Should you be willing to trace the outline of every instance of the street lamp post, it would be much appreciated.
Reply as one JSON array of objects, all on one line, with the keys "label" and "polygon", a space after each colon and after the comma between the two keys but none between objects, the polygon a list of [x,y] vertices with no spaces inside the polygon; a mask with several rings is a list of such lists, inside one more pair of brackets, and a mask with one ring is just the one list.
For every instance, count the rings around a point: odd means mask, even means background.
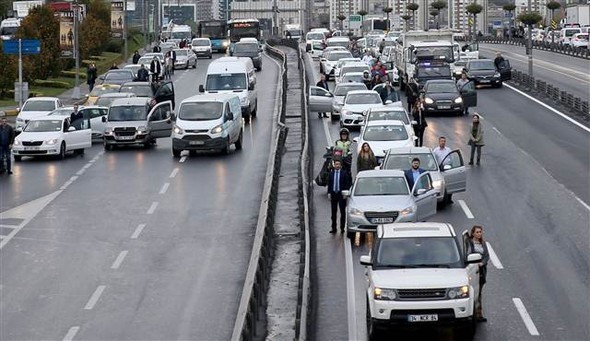
[{"label": "street lamp post", "polygon": [[72,95],[72,99],[80,99],[80,81],[79,77],[80,67],[79,44],[79,10],[78,1],[76,0],[74,3],[73,13],[74,17],[74,50],[73,52],[75,60],[75,84]]},{"label": "street lamp post", "polygon": [[123,10],[124,8],[123,19],[123,32],[124,48],[123,55],[125,64],[127,61],[128,55],[127,26],[127,0],[122,1],[124,5]]},{"label": "street lamp post", "polygon": [[[528,24],[528,36],[527,43],[528,49],[527,47],[528,61],[528,72],[530,77],[532,78],[533,76],[533,68],[532,39],[532,24]],[[532,13],[532,0],[528,0],[528,13]]]}]

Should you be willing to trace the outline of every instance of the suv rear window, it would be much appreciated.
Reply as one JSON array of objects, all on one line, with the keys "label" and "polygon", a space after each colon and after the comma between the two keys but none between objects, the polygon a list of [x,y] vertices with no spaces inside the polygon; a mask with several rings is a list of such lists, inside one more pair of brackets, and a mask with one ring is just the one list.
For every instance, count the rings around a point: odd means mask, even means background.
[{"label": "suv rear window", "polygon": [[415,237],[413,238],[385,238],[380,240],[374,262],[374,268],[419,268],[423,267],[430,268],[434,267],[449,268],[462,268],[463,264],[459,250],[454,239],[450,237]]}]

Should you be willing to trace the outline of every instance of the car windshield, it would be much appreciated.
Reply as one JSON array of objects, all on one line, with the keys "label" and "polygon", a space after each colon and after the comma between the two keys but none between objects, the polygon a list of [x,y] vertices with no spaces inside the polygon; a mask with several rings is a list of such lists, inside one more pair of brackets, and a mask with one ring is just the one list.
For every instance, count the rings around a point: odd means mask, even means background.
[{"label": "car windshield", "polygon": [[380,126],[369,126],[365,128],[363,136],[363,141],[394,141],[407,140],[408,138],[407,132],[405,126],[384,125]]},{"label": "car windshield", "polygon": [[346,95],[349,91],[358,90],[365,90],[367,89],[365,85],[361,83],[357,84],[340,86],[341,85],[339,85],[335,87],[334,94],[336,96],[346,96]]},{"label": "car windshield", "polygon": [[328,60],[331,61],[337,61],[342,58],[352,58],[352,54],[350,52],[346,51],[337,51],[335,52],[331,52],[327,57]]},{"label": "car windshield", "polygon": [[356,184],[354,188],[354,196],[374,196],[397,195],[408,195],[409,193],[407,183],[405,178],[400,176],[393,176],[389,177],[371,177],[359,178],[356,180]]},{"label": "car windshield", "polygon": [[329,46],[337,46],[348,47],[349,43],[348,41],[328,41],[327,44]]},{"label": "car windshield", "polygon": [[382,111],[370,112],[366,121],[392,120],[397,120],[401,121],[405,124],[407,125],[409,124],[408,117],[405,111],[399,110],[392,110],[388,111]]},{"label": "car windshield", "polygon": [[323,45],[321,41],[314,41],[312,44],[314,50],[323,50]]},{"label": "car windshield", "polygon": [[187,56],[188,52],[188,50],[184,49],[177,49],[179,50],[174,50],[178,58],[178,56]]},{"label": "car windshield", "polygon": [[309,40],[323,40],[324,38],[324,34],[322,33],[309,33],[306,35],[306,39]]},{"label": "car windshield", "polygon": [[142,57],[138,60],[138,64],[145,64],[143,65],[149,68],[153,59],[153,57]]},{"label": "car windshield", "polygon": [[63,120],[38,120],[36,121],[34,120],[29,122],[26,126],[23,131],[28,132],[50,132],[61,131],[62,125]]},{"label": "car windshield", "polygon": [[426,87],[425,91],[427,92],[425,93],[457,93],[457,87],[455,83],[451,81],[449,82],[437,82],[427,83],[425,87]]},{"label": "car windshield", "polygon": [[208,40],[193,40],[192,45],[195,46],[210,46],[210,41]]},{"label": "car windshield", "polygon": [[119,87],[106,87],[98,86],[100,87],[95,87],[89,95],[89,96],[93,97],[97,97],[103,94],[119,92]]},{"label": "car windshield", "polygon": [[448,66],[444,66],[440,67],[418,67],[416,73],[417,71],[417,76],[418,78],[439,77],[449,77],[450,79],[451,74],[450,67]]},{"label": "car windshield", "polygon": [[44,101],[38,100],[36,101],[27,101],[24,105],[21,111],[25,112],[30,111],[50,111],[55,110],[56,106],[54,101]]},{"label": "car windshield", "polygon": [[469,67],[470,70],[493,70],[496,68],[491,60],[487,60],[483,61],[477,60],[479,61],[474,61],[470,62]]},{"label": "car windshield", "polygon": [[367,66],[346,66],[342,68],[342,73],[345,74],[349,72],[358,72],[369,71],[369,67]]},{"label": "car windshield", "polygon": [[116,97],[99,97],[96,102],[95,105],[100,106],[109,107],[114,100],[118,98]]},{"label": "car windshield", "polygon": [[55,110],[50,113],[49,114],[49,115],[62,116],[70,116],[73,112],[73,108],[69,107],[71,108],[60,108]]},{"label": "car windshield", "polygon": [[220,118],[223,112],[223,104],[219,102],[188,102],[182,104],[179,113],[179,118],[185,120],[195,121],[199,121],[212,120]]},{"label": "car windshield", "polygon": [[579,29],[568,29],[566,30],[565,31],[565,37],[570,37],[572,36],[576,33],[581,33],[581,30]]},{"label": "car windshield", "polygon": [[152,97],[153,95],[152,89],[150,85],[146,84],[127,84],[122,86],[121,87],[119,91],[120,92],[126,92],[135,94],[138,97]]},{"label": "car windshield", "polygon": [[148,112],[147,106],[143,105],[137,105],[133,106],[118,106],[109,108],[108,117],[108,121],[141,121],[146,120]]},{"label": "car windshield", "polygon": [[364,94],[349,94],[346,99],[346,104],[377,104],[382,103],[381,100],[380,96],[376,93],[366,93]]},{"label": "car windshield", "polygon": [[374,268],[398,267],[403,268],[437,267],[454,268],[458,268],[462,267],[462,263],[459,251],[454,238],[448,237],[415,237],[413,238],[383,238],[379,242],[374,262]]},{"label": "car windshield", "polygon": [[239,74],[209,74],[207,77],[206,87],[208,91],[212,91],[242,89],[246,89],[246,78],[245,74],[237,73]]},{"label": "car windshield", "polygon": [[124,80],[133,78],[133,76],[129,70],[124,70],[126,71],[121,70],[123,71],[112,71],[107,73],[104,77],[105,81],[110,80]]},{"label": "car windshield", "polygon": [[363,79],[362,80],[362,75],[346,75],[342,78],[342,82],[353,82],[362,83]]},{"label": "car windshield", "polygon": [[420,168],[421,168],[427,171],[438,171],[439,169],[437,163],[435,159],[431,153],[408,153],[406,154],[389,154],[383,166],[383,169],[400,170],[406,170],[411,168],[411,163],[414,158],[418,158],[420,161]]},{"label": "car windshield", "polygon": [[260,50],[258,44],[242,43],[239,44],[235,44],[234,51],[236,53],[256,53]]}]

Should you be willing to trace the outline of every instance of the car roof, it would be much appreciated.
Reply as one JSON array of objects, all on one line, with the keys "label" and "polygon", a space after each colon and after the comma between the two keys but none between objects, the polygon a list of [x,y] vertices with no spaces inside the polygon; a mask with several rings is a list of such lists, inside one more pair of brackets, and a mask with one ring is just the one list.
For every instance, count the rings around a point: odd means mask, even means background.
[{"label": "car roof", "polygon": [[32,118],[28,121],[34,121],[51,120],[63,120],[69,117],[70,116],[62,115],[49,115],[45,116],[41,116]]},{"label": "car roof", "polygon": [[96,88],[120,88],[120,85],[114,84],[110,84],[106,83],[108,84],[101,84],[94,87]]},{"label": "car roof", "polygon": [[[342,87],[357,86],[361,85],[366,87],[364,83],[358,82],[340,82],[334,87]],[[359,72],[350,72],[352,73],[347,73],[347,75],[350,74],[355,74]],[[361,72],[360,74],[362,74]]]},{"label": "car roof", "polygon": [[59,99],[56,97],[32,97],[28,99],[27,98],[26,102],[33,101],[49,101],[47,100],[55,101]]},{"label": "car roof", "polygon": [[[354,71],[356,72],[348,72],[344,75],[343,76],[343,77],[350,76],[363,76],[363,72],[358,72]],[[358,83],[360,82],[356,82],[354,83]],[[343,83],[338,83],[341,84]]]},{"label": "car roof", "polygon": [[135,94],[127,92],[116,92],[112,93],[106,93],[98,97],[101,98],[120,98],[131,97],[135,97]]},{"label": "car roof", "polygon": [[129,81],[131,82],[126,82],[121,85],[121,87],[133,85],[140,85],[147,86],[151,86],[151,83],[149,82],[145,82]]},{"label": "car roof", "polygon": [[120,98],[116,99],[112,102],[111,107],[118,106],[124,106],[128,105],[135,106],[141,106],[149,104],[150,100],[149,98],[145,97],[129,97],[125,98]]},{"label": "car roof", "polygon": [[455,81],[450,79],[436,79],[434,80],[428,80],[424,83],[426,84],[431,83],[451,83],[455,84]]},{"label": "car roof", "polygon": [[371,108],[369,109],[370,113],[377,112],[383,112],[398,111],[407,113],[406,109],[402,106],[384,106],[386,107]]},{"label": "car roof", "polygon": [[365,67],[369,69],[369,66],[365,63],[358,61],[353,62],[349,63],[342,67],[350,68],[348,67],[358,67],[360,66]]},{"label": "car roof", "polygon": [[[349,92],[348,91],[348,95],[363,94],[375,94],[379,95],[380,94],[375,91],[371,90],[353,90]],[[352,74],[354,73],[349,73]]]},{"label": "car roof", "polygon": [[193,41],[198,40],[210,40],[210,38],[207,38],[199,37],[197,38],[193,38]]},{"label": "car roof", "polygon": [[399,177],[403,177],[404,175],[404,171],[400,170],[367,170],[365,171],[359,172],[356,177],[357,179],[361,178],[374,177],[390,177],[394,176]]},{"label": "car roof", "polygon": [[377,231],[378,238],[399,238],[422,237],[455,237],[455,232],[452,226],[447,223],[425,222],[421,222],[417,223],[405,223],[385,224],[378,226],[378,233]]},{"label": "car roof", "polygon": [[405,125],[402,121],[396,120],[376,120],[372,121],[368,121],[367,123],[367,126],[405,126]]},{"label": "car roof", "polygon": [[389,154],[431,154],[432,150],[428,147],[418,147],[412,146],[414,147],[406,147],[392,148],[388,150]]},{"label": "car roof", "polygon": [[351,40],[347,37],[337,36],[333,37],[328,38],[328,41],[347,41]]},{"label": "car roof", "polygon": [[192,96],[187,98],[182,101],[182,103],[191,102],[198,102],[225,101],[238,96],[236,93],[209,93],[207,94],[201,94]]}]

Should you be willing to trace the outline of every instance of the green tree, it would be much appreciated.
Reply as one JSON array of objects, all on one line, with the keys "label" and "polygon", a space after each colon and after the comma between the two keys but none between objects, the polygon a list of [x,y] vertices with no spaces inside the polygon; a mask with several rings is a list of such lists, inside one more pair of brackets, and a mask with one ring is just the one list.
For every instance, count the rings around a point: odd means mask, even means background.
[{"label": "green tree", "polygon": [[472,39],[474,35],[475,37],[475,29],[477,26],[477,14],[481,13],[483,9],[484,8],[480,5],[474,2],[475,3],[472,3],[466,7],[467,12],[473,15],[474,20],[473,24]]},{"label": "green tree", "polygon": [[[14,83],[17,77],[17,69],[18,61],[16,56],[11,55],[7,55],[0,52],[0,97],[8,97],[6,92],[14,87]],[[0,42],[0,49],[2,46],[2,42]]]},{"label": "green tree", "polygon": [[503,5],[502,9],[510,14],[509,25],[509,36],[511,39],[512,35],[512,22],[513,24],[512,16],[512,12],[515,10],[516,6],[515,4],[511,3]]},{"label": "green tree", "polygon": [[410,3],[405,7],[412,12],[412,19],[416,18],[415,17],[415,11],[417,11],[419,7],[419,5],[415,3]]},{"label": "green tree", "polygon": [[[547,3],[546,6],[551,12],[551,20],[555,19],[554,18],[554,12],[561,7],[561,3],[552,0]],[[551,24],[550,22],[549,25]]]},{"label": "green tree", "polygon": [[530,26],[534,25],[540,22],[543,18],[539,13],[535,12],[523,12],[518,15],[517,20],[521,22],[526,25],[528,25],[530,30]]},{"label": "green tree", "polygon": [[343,30],[343,22],[346,18],[346,16],[342,14],[339,14],[337,17],[337,18],[340,22],[340,30]]},{"label": "green tree", "polygon": [[87,10],[88,14],[93,16],[97,19],[101,21],[108,26],[110,31],[111,21],[111,15],[110,2],[102,0],[88,0],[88,6]]},{"label": "green tree", "polygon": [[62,69],[61,53],[59,42],[59,22],[52,9],[48,5],[33,7],[27,17],[22,20],[21,25],[16,34],[16,38],[29,39],[37,39],[41,41],[41,54],[29,56],[23,59],[23,70],[26,71],[24,75],[25,79],[29,80],[38,79],[46,79],[50,76],[57,76]]},{"label": "green tree", "polygon": [[405,14],[407,15],[403,15],[402,14],[401,19],[404,20],[404,29],[406,33],[408,30],[408,21],[413,17],[410,15]]},{"label": "green tree", "polygon": [[82,59],[85,59],[92,55],[98,55],[103,52],[109,40],[110,32],[110,25],[105,24],[102,20],[96,17],[93,13],[89,13],[80,25],[79,42],[79,48]]},{"label": "green tree", "polygon": [[[431,7],[435,10],[436,10],[436,15],[435,15],[431,14],[434,12],[432,11],[429,13],[432,15],[433,15],[436,21],[437,17],[443,9],[447,7],[447,2],[442,0],[438,0],[431,3]],[[436,25],[438,29],[439,24],[437,20]]]}]

